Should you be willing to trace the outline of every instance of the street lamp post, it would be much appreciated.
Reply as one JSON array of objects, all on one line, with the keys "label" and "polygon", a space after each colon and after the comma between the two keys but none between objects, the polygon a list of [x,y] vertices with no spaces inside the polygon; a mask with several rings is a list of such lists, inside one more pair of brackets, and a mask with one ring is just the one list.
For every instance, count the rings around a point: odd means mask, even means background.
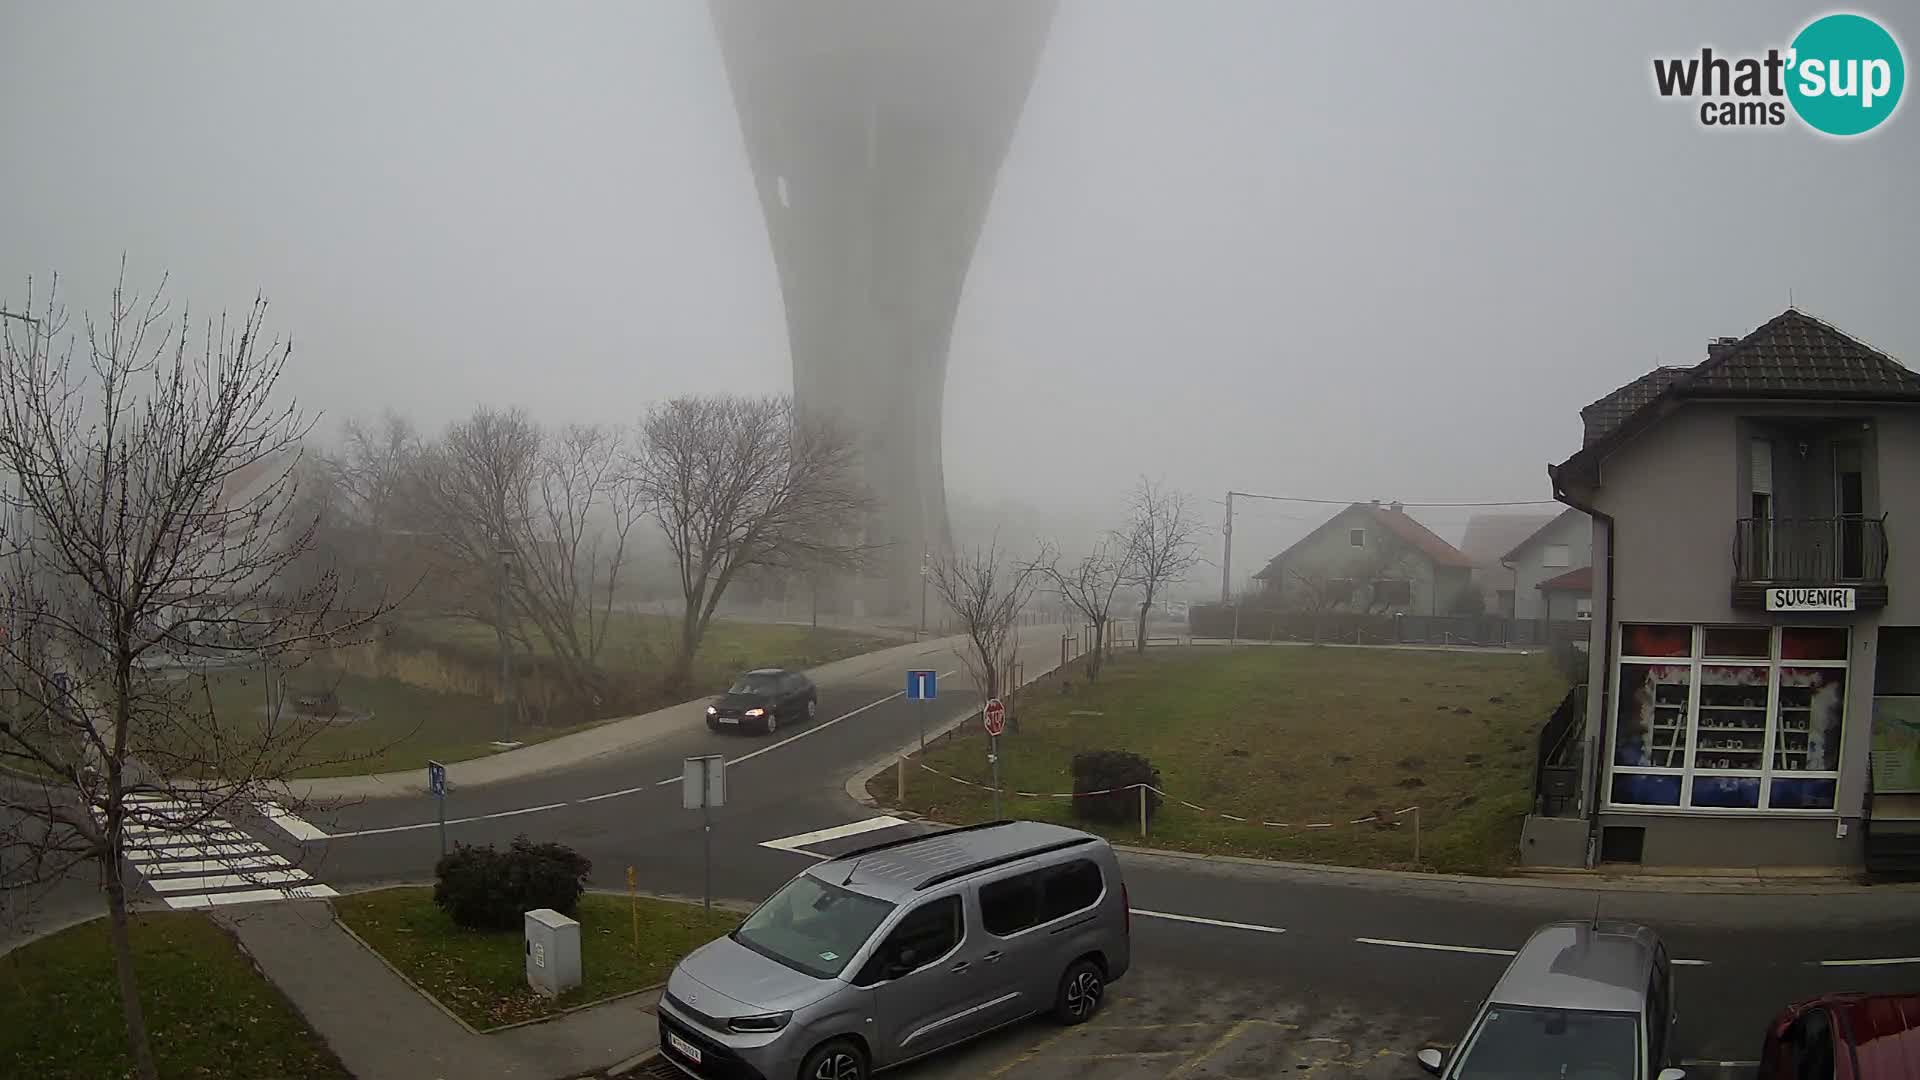
[{"label": "street lamp post", "polygon": [[921,581],[919,625],[916,634],[916,641],[920,640],[926,630],[927,588],[929,571],[928,554],[923,548],[922,561],[920,567],[920,577]]}]

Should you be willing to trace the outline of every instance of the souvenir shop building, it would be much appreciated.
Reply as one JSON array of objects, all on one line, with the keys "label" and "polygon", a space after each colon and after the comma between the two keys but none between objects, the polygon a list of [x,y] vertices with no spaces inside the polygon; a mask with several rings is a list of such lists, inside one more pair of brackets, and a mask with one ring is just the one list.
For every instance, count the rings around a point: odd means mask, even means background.
[{"label": "souvenir shop building", "polygon": [[1920,374],[1816,319],[1792,308],[1744,337],[1718,339],[1698,366],[1657,369],[1584,409],[1585,445],[1550,472],[1557,498],[1593,517],[1595,625],[1576,798],[1556,822],[1529,818],[1523,861],[1540,865],[1871,866],[1874,843],[1920,849]]}]

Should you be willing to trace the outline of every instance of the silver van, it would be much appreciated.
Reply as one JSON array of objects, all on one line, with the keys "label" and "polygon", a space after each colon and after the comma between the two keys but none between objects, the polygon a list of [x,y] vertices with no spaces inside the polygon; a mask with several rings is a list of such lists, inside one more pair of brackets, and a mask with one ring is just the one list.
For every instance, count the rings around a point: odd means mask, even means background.
[{"label": "silver van", "polygon": [[1076,830],[1037,822],[994,822],[891,841],[818,863],[790,881],[731,932],[688,955],[673,971],[658,1007],[661,1053],[684,1073],[707,1080],[857,1080],[1040,1013],[1050,1012],[1067,1024],[1084,1022],[1097,1012],[1106,985],[1126,973],[1130,959],[1130,919],[1126,891],[1115,855],[1105,840]]}]

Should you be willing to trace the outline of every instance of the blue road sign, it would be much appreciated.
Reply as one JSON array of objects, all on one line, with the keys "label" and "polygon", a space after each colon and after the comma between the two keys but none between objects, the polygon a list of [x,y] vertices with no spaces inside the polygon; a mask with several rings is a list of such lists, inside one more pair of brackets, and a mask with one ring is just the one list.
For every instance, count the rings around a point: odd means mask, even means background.
[{"label": "blue road sign", "polygon": [[934,670],[910,670],[907,674],[907,685],[906,692],[908,700],[935,700],[937,689],[937,676]]},{"label": "blue road sign", "polygon": [[430,761],[427,768],[429,792],[433,797],[442,798],[446,795],[446,769],[444,765],[438,762]]}]

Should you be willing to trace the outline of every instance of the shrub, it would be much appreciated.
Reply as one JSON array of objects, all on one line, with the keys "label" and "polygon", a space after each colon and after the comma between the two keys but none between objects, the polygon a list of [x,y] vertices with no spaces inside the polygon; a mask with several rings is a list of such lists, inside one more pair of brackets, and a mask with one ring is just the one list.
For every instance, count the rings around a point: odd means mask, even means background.
[{"label": "shrub", "polygon": [[[1073,788],[1076,796],[1072,801],[1074,815],[1084,820],[1122,825],[1138,823],[1140,793],[1130,785],[1146,784],[1158,787],[1160,780],[1158,772],[1145,757],[1126,751],[1106,750],[1077,753],[1072,760]],[[1149,820],[1155,815],[1162,800],[1157,791],[1148,790],[1147,795]],[[1103,794],[1081,794],[1088,792],[1107,792]]]},{"label": "shrub", "polygon": [[512,930],[521,927],[525,911],[547,907],[570,916],[576,912],[592,864],[569,847],[554,843],[533,843],[524,835],[516,838],[507,852],[500,852],[491,846],[457,845],[453,852],[442,857],[436,866],[435,903],[462,927],[481,930]]}]

